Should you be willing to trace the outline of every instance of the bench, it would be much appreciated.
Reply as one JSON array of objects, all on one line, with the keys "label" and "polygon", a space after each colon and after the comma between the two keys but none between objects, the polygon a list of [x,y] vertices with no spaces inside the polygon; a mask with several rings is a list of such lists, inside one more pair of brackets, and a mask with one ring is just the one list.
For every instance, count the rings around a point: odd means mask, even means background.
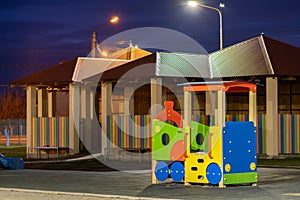
[{"label": "bench", "polygon": [[124,152],[123,151],[139,153],[138,154],[139,161],[141,161],[141,154],[146,152],[150,152],[150,148],[121,148],[115,147],[111,147],[109,148],[104,148],[104,159],[106,160],[107,156],[108,158],[109,153],[113,153],[113,157],[115,160],[115,156],[118,155],[119,160],[120,158],[120,153]]},{"label": "bench", "polygon": [[59,151],[62,150],[66,151],[67,155],[69,152],[67,151],[69,151],[68,147],[57,147],[43,146],[33,147],[35,146],[30,146],[29,145],[28,150],[27,154],[28,152],[28,156],[31,151],[32,150],[36,150],[36,152],[37,158],[41,159],[41,151],[45,151],[48,157],[49,160],[49,152],[54,150],[56,152],[56,156],[58,159],[59,155]]}]

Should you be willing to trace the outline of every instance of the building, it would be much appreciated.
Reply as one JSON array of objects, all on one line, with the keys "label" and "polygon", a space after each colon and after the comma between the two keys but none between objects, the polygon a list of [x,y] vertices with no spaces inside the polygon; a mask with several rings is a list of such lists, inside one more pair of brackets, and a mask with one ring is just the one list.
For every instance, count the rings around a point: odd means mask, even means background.
[{"label": "building", "polygon": [[[163,105],[163,101],[170,100],[175,101],[175,108],[179,113],[182,109],[183,91],[176,85],[187,81],[230,80],[236,79],[256,82],[264,86],[258,87],[258,130],[257,153],[272,156],[283,154],[300,153],[300,61],[296,58],[300,57],[300,49],[262,35],[257,37],[244,41],[208,55],[158,52],[152,54],[142,50],[130,47],[114,54],[109,58],[78,58],[12,82],[13,85],[23,85],[27,92],[27,146],[42,146],[46,145],[68,147],[71,153],[79,152],[79,133],[81,141],[92,153],[103,152],[106,147],[113,145],[121,147],[131,146],[140,147],[146,147],[150,145],[151,129],[150,122],[152,117],[162,108],[156,105]],[[247,118],[248,97],[234,94],[227,97],[228,120]],[[192,103],[195,107],[193,114],[195,119],[205,115],[213,115],[212,101],[215,97],[211,94],[196,94],[197,103]],[[62,107],[69,111],[62,115],[59,105],[68,105]]]}]

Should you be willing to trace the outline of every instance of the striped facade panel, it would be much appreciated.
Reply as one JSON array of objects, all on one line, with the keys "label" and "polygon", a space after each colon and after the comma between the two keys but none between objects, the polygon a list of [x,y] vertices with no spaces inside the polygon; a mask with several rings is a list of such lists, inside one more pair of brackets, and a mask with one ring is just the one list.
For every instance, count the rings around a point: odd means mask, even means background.
[{"label": "striped facade panel", "polygon": [[112,115],[107,117],[107,139],[108,137],[107,147],[112,147],[112,145],[122,148],[150,148],[151,138],[151,121],[149,115],[137,115],[133,116],[125,115]]},{"label": "striped facade panel", "polygon": [[39,146],[68,147],[69,145],[69,118],[67,117],[41,117],[37,118],[32,118],[32,142],[31,146],[37,147]]},{"label": "striped facade panel", "polygon": [[300,144],[299,146],[300,140],[300,115],[280,114],[282,115],[278,115],[278,127],[279,133],[278,137],[279,145],[279,152],[283,154],[291,154],[300,153]]}]

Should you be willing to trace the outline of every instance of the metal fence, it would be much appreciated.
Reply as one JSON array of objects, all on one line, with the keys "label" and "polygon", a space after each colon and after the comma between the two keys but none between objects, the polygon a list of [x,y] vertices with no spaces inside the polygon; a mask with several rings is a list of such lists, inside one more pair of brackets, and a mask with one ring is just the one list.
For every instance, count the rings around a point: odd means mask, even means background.
[{"label": "metal fence", "polygon": [[1,119],[0,122],[0,145],[5,145],[6,143],[6,138],[4,133],[4,129],[7,127],[9,130],[10,140],[10,144],[15,145],[25,145],[26,143],[26,119]]}]

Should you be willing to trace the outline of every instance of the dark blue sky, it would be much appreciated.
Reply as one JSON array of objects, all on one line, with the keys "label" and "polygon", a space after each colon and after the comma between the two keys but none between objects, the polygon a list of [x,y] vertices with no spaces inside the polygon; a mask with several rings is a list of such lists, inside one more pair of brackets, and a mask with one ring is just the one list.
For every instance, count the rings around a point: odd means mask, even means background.
[{"label": "dark blue sky", "polygon": [[[77,56],[84,56],[89,53],[91,32],[105,21],[112,15],[118,15],[121,19],[118,25],[106,25],[97,32],[97,40],[101,41],[119,32],[138,27],[160,27],[172,29],[183,33],[195,39],[210,52],[218,50],[219,46],[219,20],[217,12],[203,8],[199,8],[195,10],[185,7],[185,0],[110,0],[106,1],[101,0],[1,0],[0,13],[0,45],[0,62],[1,84],[5,83],[58,63],[63,60],[72,59]],[[239,0],[223,0],[226,6],[223,11],[224,47],[259,35],[263,32],[266,35],[290,44],[300,47],[300,23],[299,0],[274,1],[258,0],[245,1]],[[212,6],[219,6],[220,0],[199,0],[203,3]]]}]

